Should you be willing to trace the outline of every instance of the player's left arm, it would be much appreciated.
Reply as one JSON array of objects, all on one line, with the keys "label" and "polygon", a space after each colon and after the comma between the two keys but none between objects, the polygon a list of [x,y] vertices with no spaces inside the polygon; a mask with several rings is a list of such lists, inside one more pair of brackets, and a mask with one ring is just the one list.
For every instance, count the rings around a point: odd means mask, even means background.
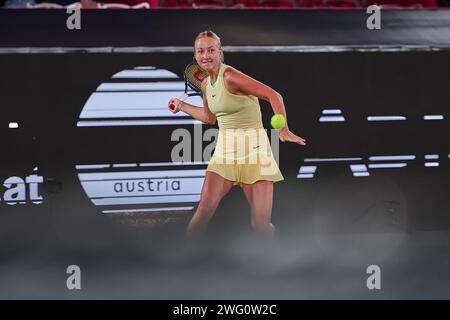
[{"label": "player's left arm", "polygon": [[266,85],[233,68],[227,68],[224,73],[224,83],[226,88],[230,93],[240,95],[252,95],[258,98],[269,102],[273,110],[274,114],[282,114],[286,120],[286,125],[279,132],[281,141],[289,141],[304,145],[306,144],[306,140],[290,132],[288,125],[288,120],[284,104],[283,97],[277,91]]}]

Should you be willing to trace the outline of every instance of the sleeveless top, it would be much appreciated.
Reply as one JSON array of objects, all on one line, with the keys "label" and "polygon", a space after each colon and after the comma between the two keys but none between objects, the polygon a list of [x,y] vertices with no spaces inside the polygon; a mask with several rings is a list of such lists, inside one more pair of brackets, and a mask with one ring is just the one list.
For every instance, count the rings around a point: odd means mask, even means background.
[{"label": "sleeveless top", "polygon": [[261,113],[259,102],[257,97],[250,95],[238,95],[230,93],[225,87],[223,77],[223,73],[229,66],[221,62],[218,75],[215,83],[211,85],[211,78],[207,77],[206,90],[206,97],[210,111],[216,116],[218,123],[219,129],[229,129],[233,128],[250,129],[254,129],[263,128]]}]

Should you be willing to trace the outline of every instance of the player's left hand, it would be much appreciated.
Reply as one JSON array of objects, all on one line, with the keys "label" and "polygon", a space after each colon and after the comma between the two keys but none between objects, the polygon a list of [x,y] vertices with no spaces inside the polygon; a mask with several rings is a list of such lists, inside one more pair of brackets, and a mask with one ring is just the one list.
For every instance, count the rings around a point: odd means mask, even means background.
[{"label": "player's left hand", "polygon": [[300,145],[306,145],[306,140],[298,136],[291,132],[288,128],[285,127],[279,131],[279,139],[283,142],[291,142],[296,143]]}]

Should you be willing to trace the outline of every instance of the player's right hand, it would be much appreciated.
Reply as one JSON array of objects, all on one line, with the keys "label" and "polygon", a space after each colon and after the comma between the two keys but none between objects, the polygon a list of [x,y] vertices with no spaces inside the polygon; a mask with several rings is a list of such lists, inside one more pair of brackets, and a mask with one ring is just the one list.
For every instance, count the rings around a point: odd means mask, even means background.
[{"label": "player's right hand", "polygon": [[171,99],[168,104],[168,107],[171,112],[175,114],[175,113],[179,112],[181,108],[181,104],[182,104],[180,100],[178,99]]}]

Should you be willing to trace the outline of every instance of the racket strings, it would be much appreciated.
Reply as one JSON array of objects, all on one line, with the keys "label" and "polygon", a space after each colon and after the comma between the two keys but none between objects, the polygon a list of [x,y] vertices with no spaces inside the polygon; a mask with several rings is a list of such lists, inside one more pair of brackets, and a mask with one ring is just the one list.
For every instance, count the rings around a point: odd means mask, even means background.
[{"label": "racket strings", "polygon": [[188,83],[191,88],[200,93],[201,89],[202,82],[208,75],[204,70],[197,65],[192,64],[188,66],[187,66],[184,74],[186,82]]}]

